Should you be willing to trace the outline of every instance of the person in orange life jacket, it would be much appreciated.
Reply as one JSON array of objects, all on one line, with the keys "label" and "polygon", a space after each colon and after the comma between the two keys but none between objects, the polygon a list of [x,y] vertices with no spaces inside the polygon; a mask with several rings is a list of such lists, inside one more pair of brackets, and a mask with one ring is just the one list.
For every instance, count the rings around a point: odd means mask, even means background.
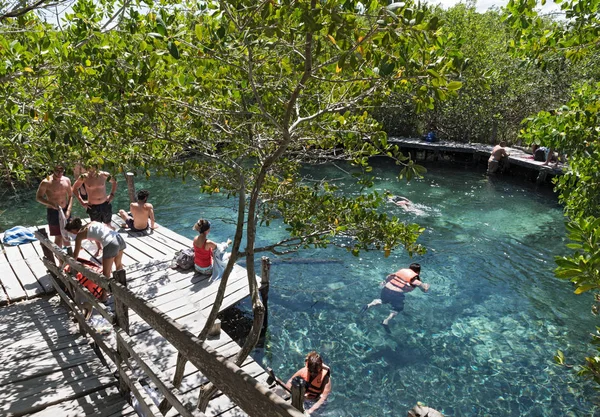
[{"label": "person in orange life jacket", "polygon": [[290,378],[286,384],[287,389],[291,389],[293,379],[300,376],[307,384],[305,399],[309,401],[315,401],[313,405],[305,412],[309,415],[313,413],[323,405],[331,391],[331,387],[330,368],[323,364],[323,360],[317,352],[313,351],[307,355],[305,362],[305,367],[299,370]]},{"label": "person in orange life jacket", "polygon": [[400,312],[404,309],[404,301],[405,293],[411,292],[417,287],[426,293],[429,289],[429,284],[423,283],[420,279],[420,264],[416,263],[412,263],[409,267],[401,269],[394,273],[387,276],[385,281],[382,282],[383,287],[379,299],[375,299],[361,309],[364,312],[371,307],[383,304],[390,304],[392,309],[389,315],[382,323],[384,326],[388,326],[389,322]]}]

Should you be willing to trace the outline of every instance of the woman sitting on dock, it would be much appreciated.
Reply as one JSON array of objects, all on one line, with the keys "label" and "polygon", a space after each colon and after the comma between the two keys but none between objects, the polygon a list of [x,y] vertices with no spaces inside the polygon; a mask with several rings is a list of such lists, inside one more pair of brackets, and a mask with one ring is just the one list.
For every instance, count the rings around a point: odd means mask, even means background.
[{"label": "woman sitting on dock", "polygon": [[116,270],[122,269],[122,260],[123,252],[127,245],[121,235],[103,223],[93,221],[83,227],[81,219],[76,217],[70,220],[65,226],[65,230],[75,235],[75,247],[73,257],[77,259],[82,246],[82,241],[85,239],[94,240],[98,247],[98,251],[102,250],[102,259],[103,275],[110,279],[112,268],[114,262]]},{"label": "woman sitting on dock", "polygon": [[193,239],[194,257],[194,265],[195,271],[205,275],[212,275],[213,269],[213,251],[217,248],[217,244],[207,238],[211,226],[209,220],[201,219],[194,225],[193,229],[197,231],[200,234]]}]

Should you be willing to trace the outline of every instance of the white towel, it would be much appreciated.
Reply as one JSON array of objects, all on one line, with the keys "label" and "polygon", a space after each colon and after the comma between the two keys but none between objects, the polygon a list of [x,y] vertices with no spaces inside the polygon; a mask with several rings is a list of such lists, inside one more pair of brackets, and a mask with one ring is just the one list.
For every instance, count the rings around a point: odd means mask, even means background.
[{"label": "white towel", "polygon": [[65,229],[66,223],[67,223],[67,219],[64,213],[62,208],[58,205],[59,221],[59,225],[62,238],[63,238],[63,242],[64,246],[70,246],[71,244],[71,238],[69,234]]}]

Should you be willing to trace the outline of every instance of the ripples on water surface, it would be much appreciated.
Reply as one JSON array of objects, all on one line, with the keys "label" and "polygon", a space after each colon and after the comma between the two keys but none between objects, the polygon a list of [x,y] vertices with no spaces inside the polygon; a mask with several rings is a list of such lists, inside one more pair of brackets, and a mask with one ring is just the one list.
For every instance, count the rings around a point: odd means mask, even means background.
[{"label": "ripples on water surface", "polygon": [[[273,262],[269,303],[269,328],[264,348],[258,349],[253,356],[285,379],[303,364],[303,357],[309,350],[318,350],[332,368],[333,391],[323,416],[403,416],[418,400],[441,410],[448,416],[585,416],[600,415],[593,403],[597,397],[591,385],[580,380],[570,370],[554,366],[552,356],[561,348],[573,362],[590,353],[588,333],[595,328],[589,309],[591,296],[575,296],[568,284],[553,278],[553,257],[564,252],[564,229],[562,212],[551,193],[537,191],[532,184],[513,183],[504,179],[492,181],[478,173],[450,168],[431,167],[425,178],[408,184],[395,180],[396,167],[382,162],[375,168],[376,188],[409,197],[423,211],[422,215],[410,214],[390,204],[389,212],[427,228],[420,241],[429,249],[427,254],[413,259],[422,264],[422,278],[432,286],[428,294],[415,291],[407,296],[404,312],[393,319],[389,336],[380,324],[390,310],[386,306],[370,309],[364,316],[359,315],[360,306],[379,296],[378,283],[389,273],[413,261],[399,249],[386,259],[378,252],[363,253],[357,258],[338,248],[305,251]],[[185,184],[164,179],[138,180],[138,186],[150,189],[160,223],[191,238],[195,234],[190,228],[200,215],[214,219],[211,237],[219,241],[233,235],[233,200],[199,194],[193,181]],[[43,208],[24,199],[10,200],[1,205],[3,229],[16,224],[45,224]],[[260,229],[258,246],[284,236],[282,226]],[[343,177],[335,168],[320,168],[311,174]],[[349,193],[357,192],[348,178],[342,188]],[[123,182],[117,204],[123,206],[126,200]],[[25,195],[33,199],[34,191]]]}]

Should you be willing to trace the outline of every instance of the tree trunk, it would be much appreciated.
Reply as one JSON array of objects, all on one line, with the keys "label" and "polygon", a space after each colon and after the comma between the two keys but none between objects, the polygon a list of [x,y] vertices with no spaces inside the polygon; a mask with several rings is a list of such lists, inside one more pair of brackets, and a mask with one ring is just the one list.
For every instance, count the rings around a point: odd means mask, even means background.
[{"label": "tree trunk", "polygon": [[[238,257],[239,249],[243,234],[244,218],[246,207],[245,183],[244,178],[240,175],[240,183],[238,203],[238,215],[236,231],[233,243],[231,256],[222,276],[218,291],[213,305],[204,327],[198,336],[201,341],[205,340],[217,317],[224,298],[228,280],[234,265]],[[177,389],[181,384],[183,377],[184,371],[187,360],[178,352],[175,374],[173,378],[173,384]],[[163,400],[160,406],[160,410],[165,414],[170,409],[170,405]]]}]

